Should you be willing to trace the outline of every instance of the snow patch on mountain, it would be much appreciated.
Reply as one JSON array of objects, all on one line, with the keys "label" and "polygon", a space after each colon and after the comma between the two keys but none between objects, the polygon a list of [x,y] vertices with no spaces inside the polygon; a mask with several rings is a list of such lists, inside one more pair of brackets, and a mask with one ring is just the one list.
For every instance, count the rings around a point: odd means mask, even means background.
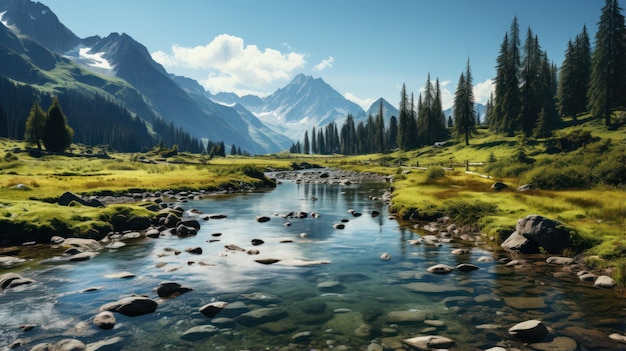
[{"label": "snow patch on mountain", "polygon": [[68,58],[80,65],[85,67],[97,73],[104,75],[111,76],[115,76],[115,66],[110,63],[104,56],[106,56],[105,52],[92,53],[92,48],[79,46],[65,53],[64,57]]},{"label": "snow patch on mountain", "polygon": [[9,25],[9,23],[7,20],[3,19],[7,11],[5,11],[0,13],[0,23],[1,23],[6,27],[9,29],[14,32],[19,32],[19,30],[16,26],[12,25]]},{"label": "snow patch on mountain", "polygon": [[102,56],[106,54],[103,52],[99,52],[94,54],[90,53],[90,48],[81,48],[79,51],[79,57],[86,62],[91,62],[87,64],[91,67],[109,70],[113,70],[113,66]]}]

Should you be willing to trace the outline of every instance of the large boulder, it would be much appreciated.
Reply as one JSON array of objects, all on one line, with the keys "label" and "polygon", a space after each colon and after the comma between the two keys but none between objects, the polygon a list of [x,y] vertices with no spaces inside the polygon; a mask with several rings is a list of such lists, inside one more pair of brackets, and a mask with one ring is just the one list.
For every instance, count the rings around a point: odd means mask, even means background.
[{"label": "large boulder", "polygon": [[135,296],[122,299],[118,301],[106,304],[100,307],[100,311],[106,311],[117,312],[127,316],[137,316],[145,314],[154,312],[158,306],[157,302],[149,298],[140,296]]},{"label": "large boulder", "polygon": [[530,215],[517,221],[516,230],[501,245],[504,249],[519,252],[525,254],[537,254],[542,249],[551,254],[558,254],[562,252],[571,245],[570,234],[569,230],[559,222],[537,215]]}]

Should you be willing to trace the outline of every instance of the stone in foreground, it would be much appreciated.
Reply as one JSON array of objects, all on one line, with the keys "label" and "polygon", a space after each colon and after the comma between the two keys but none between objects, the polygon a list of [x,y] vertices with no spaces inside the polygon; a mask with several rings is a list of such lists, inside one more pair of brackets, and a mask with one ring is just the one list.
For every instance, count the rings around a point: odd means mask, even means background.
[{"label": "stone in foreground", "polygon": [[515,325],[509,329],[509,334],[510,334],[524,341],[536,341],[534,342],[540,341],[548,335],[548,329],[542,321],[538,320],[529,320],[522,322]]},{"label": "stone in foreground", "polygon": [[419,336],[414,338],[406,339],[402,340],[402,344],[407,347],[406,350],[412,350],[425,351],[433,349],[446,349],[454,346],[455,342],[448,338],[441,336]]}]

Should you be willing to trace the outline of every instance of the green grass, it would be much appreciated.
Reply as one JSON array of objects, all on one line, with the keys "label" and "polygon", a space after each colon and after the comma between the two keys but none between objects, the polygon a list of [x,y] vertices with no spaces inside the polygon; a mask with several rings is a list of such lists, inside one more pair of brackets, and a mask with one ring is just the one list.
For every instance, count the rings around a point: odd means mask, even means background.
[{"label": "green grass", "polygon": [[[54,198],[66,191],[78,193],[123,192],[133,189],[153,190],[176,189],[182,190],[211,189],[243,183],[256,187],[272,186],[259,171],[265,169],[291,169],[305,163],[394,176],[392,210],[401,218],[434,219],[443,215],[451,216],[458,223],[473,226],[497,243],[512,231],[520,218],[532,214],[538,214],[561,222],[575,232],[579,248],[591,246],[585,253],[596,257],[595,265],[615,267],[614,272],[624,272],[623,262],[626,251],[626,184],[615,184],[626,166],[626,127],[608,131],[598,120],[582,117],[576,127],[570,120],[552,138],[540,139],[500,136],[481,128],[468,145],[452,142],[443,147],[425,147],[412,151],[358,156],[277,154],[254,157],[232,156],[208,160],[208,156],[182,153],[166,157],[159,150],[138,154],[111,154],[111,159],[56,156],[32,158],[26,153],[14,152],[16,148],[24,149],[25,145],[19,142],[0,139],[0,217],[4,223],[23,219],[22,224],[37,223],[50,227],[60,226],[56,218],[80,235],[89,232],[90,227],[106,225],[99,213],[87,208],[73,209],[74,217],[58,215],[60,208],[36,200]],[[104,150],[75,145],[72,152],[98,154]],[[541,190],[517,192],[516,187],[528,183],[539,185]],[[502,181],[510,187],[499,193],[490,189],[494,181]],[[571,150],[562,150],[561,139],[582,144]],[[15,190],[17,184],[26,184],[31,190]],[[466,161],[470,172],[466,174]],[[572,250],[564,254],[577,254]]]}]

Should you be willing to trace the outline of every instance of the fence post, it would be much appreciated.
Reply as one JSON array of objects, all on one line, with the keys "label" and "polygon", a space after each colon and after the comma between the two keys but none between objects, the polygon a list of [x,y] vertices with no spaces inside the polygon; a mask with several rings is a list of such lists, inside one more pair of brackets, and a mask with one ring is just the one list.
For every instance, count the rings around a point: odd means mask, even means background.
[{"label": "fence post", "polygon": [[466,172],[469,171],[469,161],[467,160],[465,160],[465,170]]}]

